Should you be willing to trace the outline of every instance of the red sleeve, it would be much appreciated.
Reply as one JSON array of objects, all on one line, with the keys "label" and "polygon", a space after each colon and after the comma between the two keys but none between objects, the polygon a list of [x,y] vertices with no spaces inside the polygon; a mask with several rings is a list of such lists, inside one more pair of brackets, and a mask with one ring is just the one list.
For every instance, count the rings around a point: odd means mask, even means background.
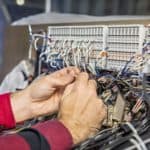
[{"label": "red sleeve", "polygon": [[[49,144],[51,148],[51,150],[70,150],[72,146],[72,138],[69,132],[60,122],[56,121],[45,121],[47,122],[37,124],[32,128],[34,128],[39,131],[40,134],[43,135]],[[1,150],[7,150],[11,149],[18,150],[30,150],[30,147],[26,140],[21,136],[17,134],[12,134],[14,135],[8,135],[0,136],[0,144]]]},{"label": "red sleeve", "polygon": [[16,124],[15,121],[11,107],[10,98],[10,94],[2,94],[4,95],[0,95],[0,125],[1,129],[4,128],[6,129],[15,127]]},{"label": "red sleeve", "polygon": [[[73,144],[71,135],[67,129],[65,128],[63,124],[57,121],[47,121],[43,123],[39,123],[36,125],[32,127],[36,129],[40,132],[40,134],[44,136],[47,141],[50,145],[52,150],[70,150]],[[10,94],[3,94],[5,95],[0,95],[0,126],[4,126],[6,128],[11,128],[15,127],[15,122],[12,111],[10,101]],[[0,149],[3,150],[13,149],[18,150],[28,150],[30,149],[29,145],[25,140],[25,139],[17,134],[12,134],[14,135],[8,135],[0,136]]]},{"label": "red sleeve", "polygon": [[29,145],[25,140],[24,138],[16,134],[12,134],[14,135],[4,135],[0,136],[0,147],[1,147],[0,149],[3,150],[30,150],[30,146]]},{"label": "red sleeve", "polygon": [[57,121],[53,120],[54,121],[47,121],[43,123],[40,123],[34,126],[33,128],[37,129],[45,138],[48,142],[50,145],[52,150],[70,150],[73,144],[72,136],[71,135],[68,130],[68,129],[65,128],[63,124]]}]

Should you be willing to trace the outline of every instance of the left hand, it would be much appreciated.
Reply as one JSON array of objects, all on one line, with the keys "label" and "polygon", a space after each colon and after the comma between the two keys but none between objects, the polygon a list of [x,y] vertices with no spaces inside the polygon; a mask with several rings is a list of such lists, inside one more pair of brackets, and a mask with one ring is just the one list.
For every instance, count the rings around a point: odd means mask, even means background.
[{"label": "left hand", "polygon": [[58,111],[59,107],[59,103],[62,96],[64,90],[67,85],[73,82],[75,78],[79,73],[80,71],[75,67],[69,67],[58,71],[57,71],[49,75],[44,76],[37,79],[30,85],[25,89],[21,91],[11,94],[11,100],[12,108],[16,122],[20,122],[31,118],[43,115],[52,114]]}]

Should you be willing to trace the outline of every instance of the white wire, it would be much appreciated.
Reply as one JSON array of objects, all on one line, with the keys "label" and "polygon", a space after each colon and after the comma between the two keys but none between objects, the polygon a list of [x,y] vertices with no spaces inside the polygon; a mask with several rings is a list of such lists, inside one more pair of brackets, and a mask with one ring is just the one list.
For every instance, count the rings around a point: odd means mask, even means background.
[{"label": "white wire", "polygon": [[[128,150],[133,150],[135,147],[135,145],[128,147]],[[150,139],[148,139],[143,142],[146,144],[150,143]],[[139,143],[138,144],[139,146]]]},{"label": "white wire", "polygon": [[133,125],[130,123],[128,122],[126,123],[133,132],[135,134],[133,135],[139,142],[139,143],[141,146],[143,150],[147,150],[146,146],[142,139],[141,139]]},{"label": "white wire", "polygon": [[[29,50],[28,54],[28,58],[31,59],[32,57],[32,50],[33,46],[32,48],[33,40],[31,39],[30,42]],[[30,38],[32,38],[32,30],[31,25],[28,25],[28,29],[30,37]]]},{"label": "white wire", "polygon": [[29,47],[28,56],[29,61],[31,58],[32,60],[32,50],[33,46],[32,48],[32,42]]},{"label": "white wire", "polygon": [[77,59],[78,67],[81,66],[81,49],[78,49],[77,52]]},{"label": "white wire", "polygon": [[130,139],[130,142],[135,145],[135,146],[138,150],[142,150],[139,144],[136,140],[132,139]]}]

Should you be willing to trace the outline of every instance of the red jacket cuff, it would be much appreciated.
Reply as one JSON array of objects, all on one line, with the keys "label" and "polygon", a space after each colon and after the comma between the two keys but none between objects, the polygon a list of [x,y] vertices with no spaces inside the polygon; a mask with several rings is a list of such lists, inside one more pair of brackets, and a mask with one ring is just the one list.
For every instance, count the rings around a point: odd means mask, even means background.
[{"label": "red jacket cuff", "polygon": [[56,121],[52,120],[54,121],[49,121],[42,123],[36,124],[38,125],[33,126],[33,128],[36,128],[46,139],[50,145],[52,150],[70,150],[73,144],[72,136],[71,135],[68,130],[69,129],[66,129],[64,125],[58,121]]},{"label": "red jacket cuff", "polygon": [[6,129],[15,127],[16,124],[15,121],[12,110],[11,106],[10,97],[10,93],[6,94],[0,95],[0,125],[1,127]]}]

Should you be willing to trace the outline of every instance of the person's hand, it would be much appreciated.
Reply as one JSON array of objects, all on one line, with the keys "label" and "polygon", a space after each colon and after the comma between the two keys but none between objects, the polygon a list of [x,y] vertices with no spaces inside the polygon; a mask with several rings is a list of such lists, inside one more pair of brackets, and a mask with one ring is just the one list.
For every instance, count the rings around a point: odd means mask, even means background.
[{"label": "person's hand", "polygon": [[98,130],[96,129],[100,129],[102,122],[106,116],[106,108],[101,99],[98,98],[96,91],[96,81],[87,79],[89,78],[87,73],[80,73],[75,82],[67,86],[62,97],[60,108],[58,116],[58,120],[63,123],[65,127],[69,130],[73,138],[74,145],[95,134]]},{"label": "person's hand", "polygon": [[52,114],[58,111],[59,105],[60,100],[66,85],[67,85],[73,82],[75,78],[79,73],[80,71],[75,67],[69,67],[53,73],[49,75],[44,76],[37,79],[30,85],[25,89],[21,91],[12,94],[11,96],[11,100],[12,108],[16,122],[20,122],[31,118],[43,115]]}]

